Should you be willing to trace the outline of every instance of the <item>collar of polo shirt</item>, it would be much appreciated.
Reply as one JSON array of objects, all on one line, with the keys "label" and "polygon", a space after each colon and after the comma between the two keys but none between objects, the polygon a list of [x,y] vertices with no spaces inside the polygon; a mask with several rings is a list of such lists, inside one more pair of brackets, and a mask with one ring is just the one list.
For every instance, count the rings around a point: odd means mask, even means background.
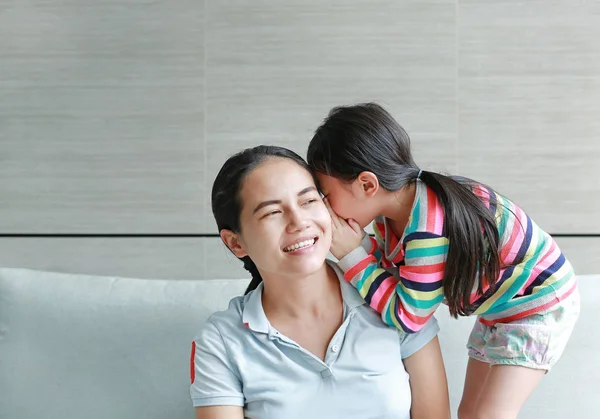
[{"label": "collar of polo shirt", "polygon": [[[255,290],[246,296],[243,307],[242,320],[245,326],[255,332],[268,334],[270,326],[262,305],[262,301],[263,283],[261,282]],[[366,303],[360,296],[354,287],[343,279],[343,273],[334,262],[327,260],[325,261],[333,268],[340,280],[342,297],[344,304],[351,310],[352,310]]]}]

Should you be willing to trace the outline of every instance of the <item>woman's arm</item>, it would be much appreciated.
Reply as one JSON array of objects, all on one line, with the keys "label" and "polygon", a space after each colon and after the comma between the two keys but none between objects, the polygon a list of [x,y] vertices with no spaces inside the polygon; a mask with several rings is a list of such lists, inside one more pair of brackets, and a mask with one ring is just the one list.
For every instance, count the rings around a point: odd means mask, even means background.
[{"label": "woman's arm", "polygon": [[207,407],[196,407],[196,419],[243,419],[243,408],[239,406],[211,406]]},{"label": "woman's arm", "polygon": [[416,352],[403,360],[405,368],[409,375],[409,379],[412,397],[411,414],[411,419],[450,419],[450,414],[449,397],[447,379],[438,338],[436,336]]},{"label": "woman's arm", "polygon": [[227,346],[218,327],[209,319],[205,324],[199,337],[192,342],[191,360],[191,383],[190,392],[193,404],[196,408],[196,418],[211,419],[234,419],[243,418],[244,395],[242,382],[236,364],[228,355]]}]

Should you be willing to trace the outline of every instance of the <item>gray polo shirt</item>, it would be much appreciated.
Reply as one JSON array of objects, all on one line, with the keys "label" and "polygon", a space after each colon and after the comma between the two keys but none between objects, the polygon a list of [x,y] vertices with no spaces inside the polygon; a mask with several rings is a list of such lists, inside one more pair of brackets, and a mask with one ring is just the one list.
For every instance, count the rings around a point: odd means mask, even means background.
[{"label": "gray polo shirt", "polygon": [[243,406],[245,418],[275,419],[308,418],[380,418],[409,419],[411,399],[408,375],[401,360],[416,352],[437,335],[439,328],[434,317],[418,333],[406,334],[383,324],[379,314],[369,307],[352,286],[344,281],[342,271],[331,263],[340,279],[344,310],[343,323],[331,339],[324,362],[270,326],[262,306],[262,284],[250,294],[232,299],[227,310],[215,313],[206,322],[199,336],[193,343],[193,382],[191,386],[191,396],[194,406],[232,405]]}]

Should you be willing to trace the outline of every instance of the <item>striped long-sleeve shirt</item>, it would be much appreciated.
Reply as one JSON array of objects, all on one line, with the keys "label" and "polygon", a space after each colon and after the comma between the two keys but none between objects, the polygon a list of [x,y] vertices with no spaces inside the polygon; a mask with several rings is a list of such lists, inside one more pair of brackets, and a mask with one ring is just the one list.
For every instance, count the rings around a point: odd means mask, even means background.
[{"label": "striped long-sleeve shirt", "polygon": [[[419,331],[444,300],[442,280],[444,276],[449,240],[444,234],[444,210],[434,192],[420,180],[416,183],[416,195],[408,222],[401,238],[396,237],[382,216],[374,220],[375,239],[365,235],[363,245],[341,259],[338,264],[344,272],[345,279],[354,285],[369,305],[382,314],[384,322],[408,333]],[[502,269],[495,283],[496,290],[488,296],[479,294],[475,285],[471,297],[475,310],[472,314],[479,315],[482,323],[489,325],[508,322],[549,309],[576,290],[576,281],[572,267],[560,250],[553,238],[534,223],[522,210],[509,200],[484,186],[473,186],[473,191],[495,215],[501,244],[500,255]]]}]

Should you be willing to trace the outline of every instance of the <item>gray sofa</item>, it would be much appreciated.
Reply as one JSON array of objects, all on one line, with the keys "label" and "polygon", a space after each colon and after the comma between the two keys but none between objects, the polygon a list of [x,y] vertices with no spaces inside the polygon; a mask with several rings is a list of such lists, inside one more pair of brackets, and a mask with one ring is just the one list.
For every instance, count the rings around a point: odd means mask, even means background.
[{"label": "gray sofa", "polygon": [[[209,313],[225,307],[230,298],[243,292],[249,280],[155,280],[66,274],[19,269],[0,269],[0,419],[55,419],[160,418],[189,419],[195,417],[189,397],[190,348],[192,339]],[[598,330],[600,318],[600,276],[579,277],[583,305],[581,318],[563,359],[545,379],[523,411],[521,418],[600,418],[600,397],[597,387],[600,382],[600,334]],[[466,359],[465,342],[473,319],[453,320],[443,307],[436,315],[441,327],[440,337],[447,369],[454,412],[460,398]]]}]

